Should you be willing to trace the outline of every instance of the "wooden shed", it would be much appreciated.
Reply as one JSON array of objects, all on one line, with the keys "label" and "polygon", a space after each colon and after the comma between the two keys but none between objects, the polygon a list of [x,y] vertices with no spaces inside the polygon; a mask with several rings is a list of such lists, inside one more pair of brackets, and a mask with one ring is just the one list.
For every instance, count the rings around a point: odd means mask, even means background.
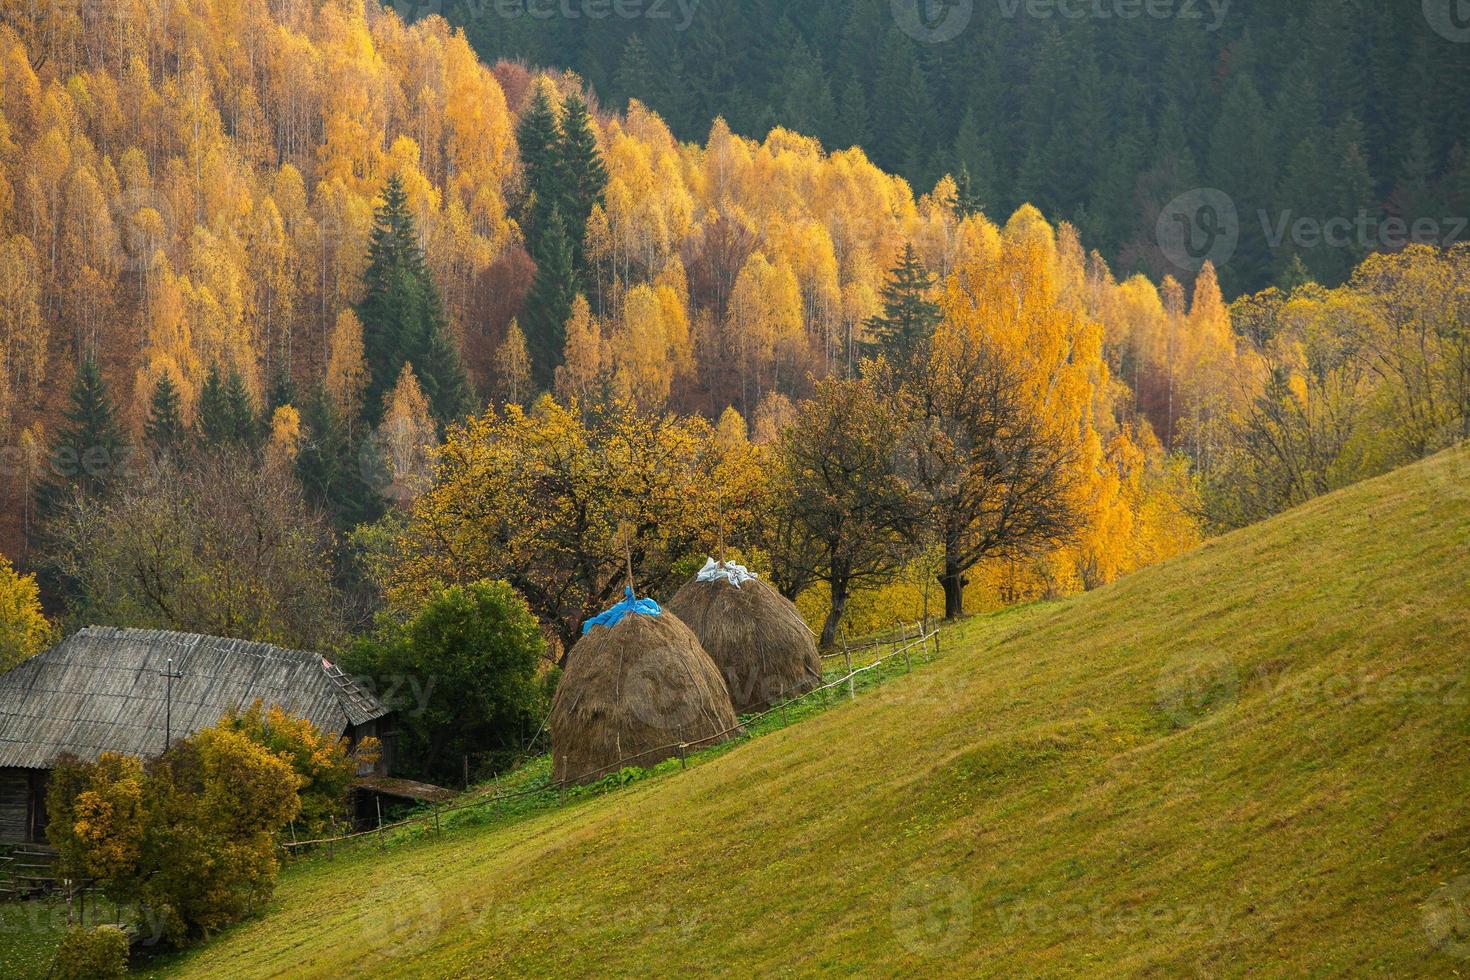
[{"label": "wooden shed", "polygon": [[214,725],[227,712],[249,708],[257,700],[308,720],[325,732],[342,735],[352,742],[374,736],[383,742],[383,755],[375,774],[387,775],[392,752],[392,711],[319,654],[282,649],[261,643],[160,631],[90,627],[0,676],[0,844],[45,841],[45,786],[55,759],[68,753],[89,761],[108,751],[147,758],[161,754],[168,742]]}]

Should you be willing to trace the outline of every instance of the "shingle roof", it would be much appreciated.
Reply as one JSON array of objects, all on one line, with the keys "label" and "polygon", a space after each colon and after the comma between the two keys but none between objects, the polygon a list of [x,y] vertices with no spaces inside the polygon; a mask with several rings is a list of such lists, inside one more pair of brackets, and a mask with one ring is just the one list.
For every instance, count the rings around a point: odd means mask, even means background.
[{"label": "shingle roof", "polygon": [[213,725],[228,711],[248,707],[258,700],[309,720],[324,732],[338,733],[389,714],[389,708],[351,683],[339,670],[318,654],[280,649],[266,644],[162,631],[90,627],[0,676],[0,767],[47,768],[65,751],[89,760],[106,750],[147,757],[158,754],[164,746],[166,671],[169,657],[182,676],[172,682],[172,734],[175,739]]}]

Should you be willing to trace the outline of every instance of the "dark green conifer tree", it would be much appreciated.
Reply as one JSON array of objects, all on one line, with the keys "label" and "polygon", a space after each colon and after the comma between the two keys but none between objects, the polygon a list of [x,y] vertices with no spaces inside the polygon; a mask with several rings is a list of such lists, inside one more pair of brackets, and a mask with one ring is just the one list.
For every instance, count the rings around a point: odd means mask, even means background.
[{"label": "dark green conifer tree", "polygon": [[882,292],[884,312],[868,320],[866,326],[874,339],[870,346],[870,353],[886,353],[902,372],[927,347],[942,316],[939,306],[926,297],[935,280],[925,269],[912,243],[908,243]]},{"label": "dark green conifer tree", "polygon": [[565,344],[565,329],[577,292],[571,242],[566,232],[559,211],[553,211],[536,260],[537,270],[526,304],[523,320],[532,368],[533,382],[541,389],[549,388],[554,378],[555,370],[562,360]]},{"label": "dark green conifer tree", "polygon": [[586,225],[594,207],[603,204],[608,178],[586,104],[578,94],[574,93],[567,98],[561,129],[561,136],[556,145],[556,165],[565,229],[572,241],[573,263],[583,290],[588,286],[585,252]]},{"label": "dark green conifer tree", "polygon": [[561,134],[556,112],[545,91],[538,86],[517,127],[517,139],[524,176],[526,196],[521,209],[521,226],[531,253],[535,256],[548,216],[561,205],[562,194],[559,157]]},{"label": "dark green conifer tree", "polygon": [[182,449],[187,435],[182,416],[181,398],[171,374],[165,370],[158,378],[151,395],[149,413],[144,425],[144,434],[147,447],[155,453],[166,454]]},{"label": "dark green conifer tree", "polygon": [[331,516],[336,526],[344,530],[376,521],[383,514],[383,500],[369,483],[372,467],[379,465],[378,456],[366,442],[352,440],[323,386],[317,384],[306,399],[302,414],[303,438],[296,462],[297,473],[308,500]]},{"label": "dark green conifer tree", "polygon": [[53,516],[76,494],[90,497],[103,495],[120,479],[127,462],[127,446],[118,424],[115,407],[107,384],[94,357],[89,354],[80,362],[70,391],[68,408],[63,413],[65,422],[51,448],[48,478],[40,484],[37,493],[38,512],[43,519]]},{"label": "dark green conifer tree", "polygon": [[364,275],[365,293],[356,310],[363,327],[365,357],[369,372],[363,412],[371,425],[381,418],[384,394],[395,384],[405,362],[414,362],[436,418],[443,425],[466,410],[468,384],[460,357],[448,333],[439,292],[426,265],[401,182],[395,174],[386,181],[381,205],[376,209],[369,245],[369,263]]},{"label": "dark green conifer tree", "polygon": [[217,362],[211,364],[200,392],[196,427],[197,440],[202,446],[218,446],[226,444],[230,439],[233,428],[223,376]]}]

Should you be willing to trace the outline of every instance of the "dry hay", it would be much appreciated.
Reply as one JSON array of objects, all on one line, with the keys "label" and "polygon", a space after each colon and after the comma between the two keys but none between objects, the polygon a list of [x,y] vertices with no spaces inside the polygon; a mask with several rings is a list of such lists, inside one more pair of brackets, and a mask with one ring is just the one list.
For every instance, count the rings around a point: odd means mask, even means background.
[{"label": "dry hay", "polygon": [[696,578],[683,587],[666,606],[689,626],[722,673],[737,713],[760,710],[813,689],[821,685],[821,660],[813,636],[794,604],[763,580],[751,579],[738,586],[725,580],[701,581]]},{"label": "dry hay", "polygon": [[668,610],[658,617],[630,613],[612,627],[595,627],[573,646],[556,693],[549,722],[553,751],[554,779],[558,782],[592,782],[625,766],[649,767],[678,754],[680,742],[692,749],[714,745],[733,735],[739,725],[721,674],[690,629]]}]

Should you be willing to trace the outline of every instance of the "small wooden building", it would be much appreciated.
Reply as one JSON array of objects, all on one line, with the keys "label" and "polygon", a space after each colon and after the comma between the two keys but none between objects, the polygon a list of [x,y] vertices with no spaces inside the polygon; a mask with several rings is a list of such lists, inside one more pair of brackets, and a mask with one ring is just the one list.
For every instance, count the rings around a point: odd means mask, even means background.
[{"label": "small wooden building", "polygon": [[55,760],[66,752],[89,761],[108,751],[147,758],[161,754],[166,743],[216,724],[225,713],[248,708],[258,700],[309,720],[322,731],[342,735],[352,742],[374,736],[383,742],[383,757],[371,775],[386,776],[391,762],[393,716],[390,709],[319,654],[281,649],[261,643],[160,631],[90,627],[0,676],[0,844],[45,841],[45,787]]}]

